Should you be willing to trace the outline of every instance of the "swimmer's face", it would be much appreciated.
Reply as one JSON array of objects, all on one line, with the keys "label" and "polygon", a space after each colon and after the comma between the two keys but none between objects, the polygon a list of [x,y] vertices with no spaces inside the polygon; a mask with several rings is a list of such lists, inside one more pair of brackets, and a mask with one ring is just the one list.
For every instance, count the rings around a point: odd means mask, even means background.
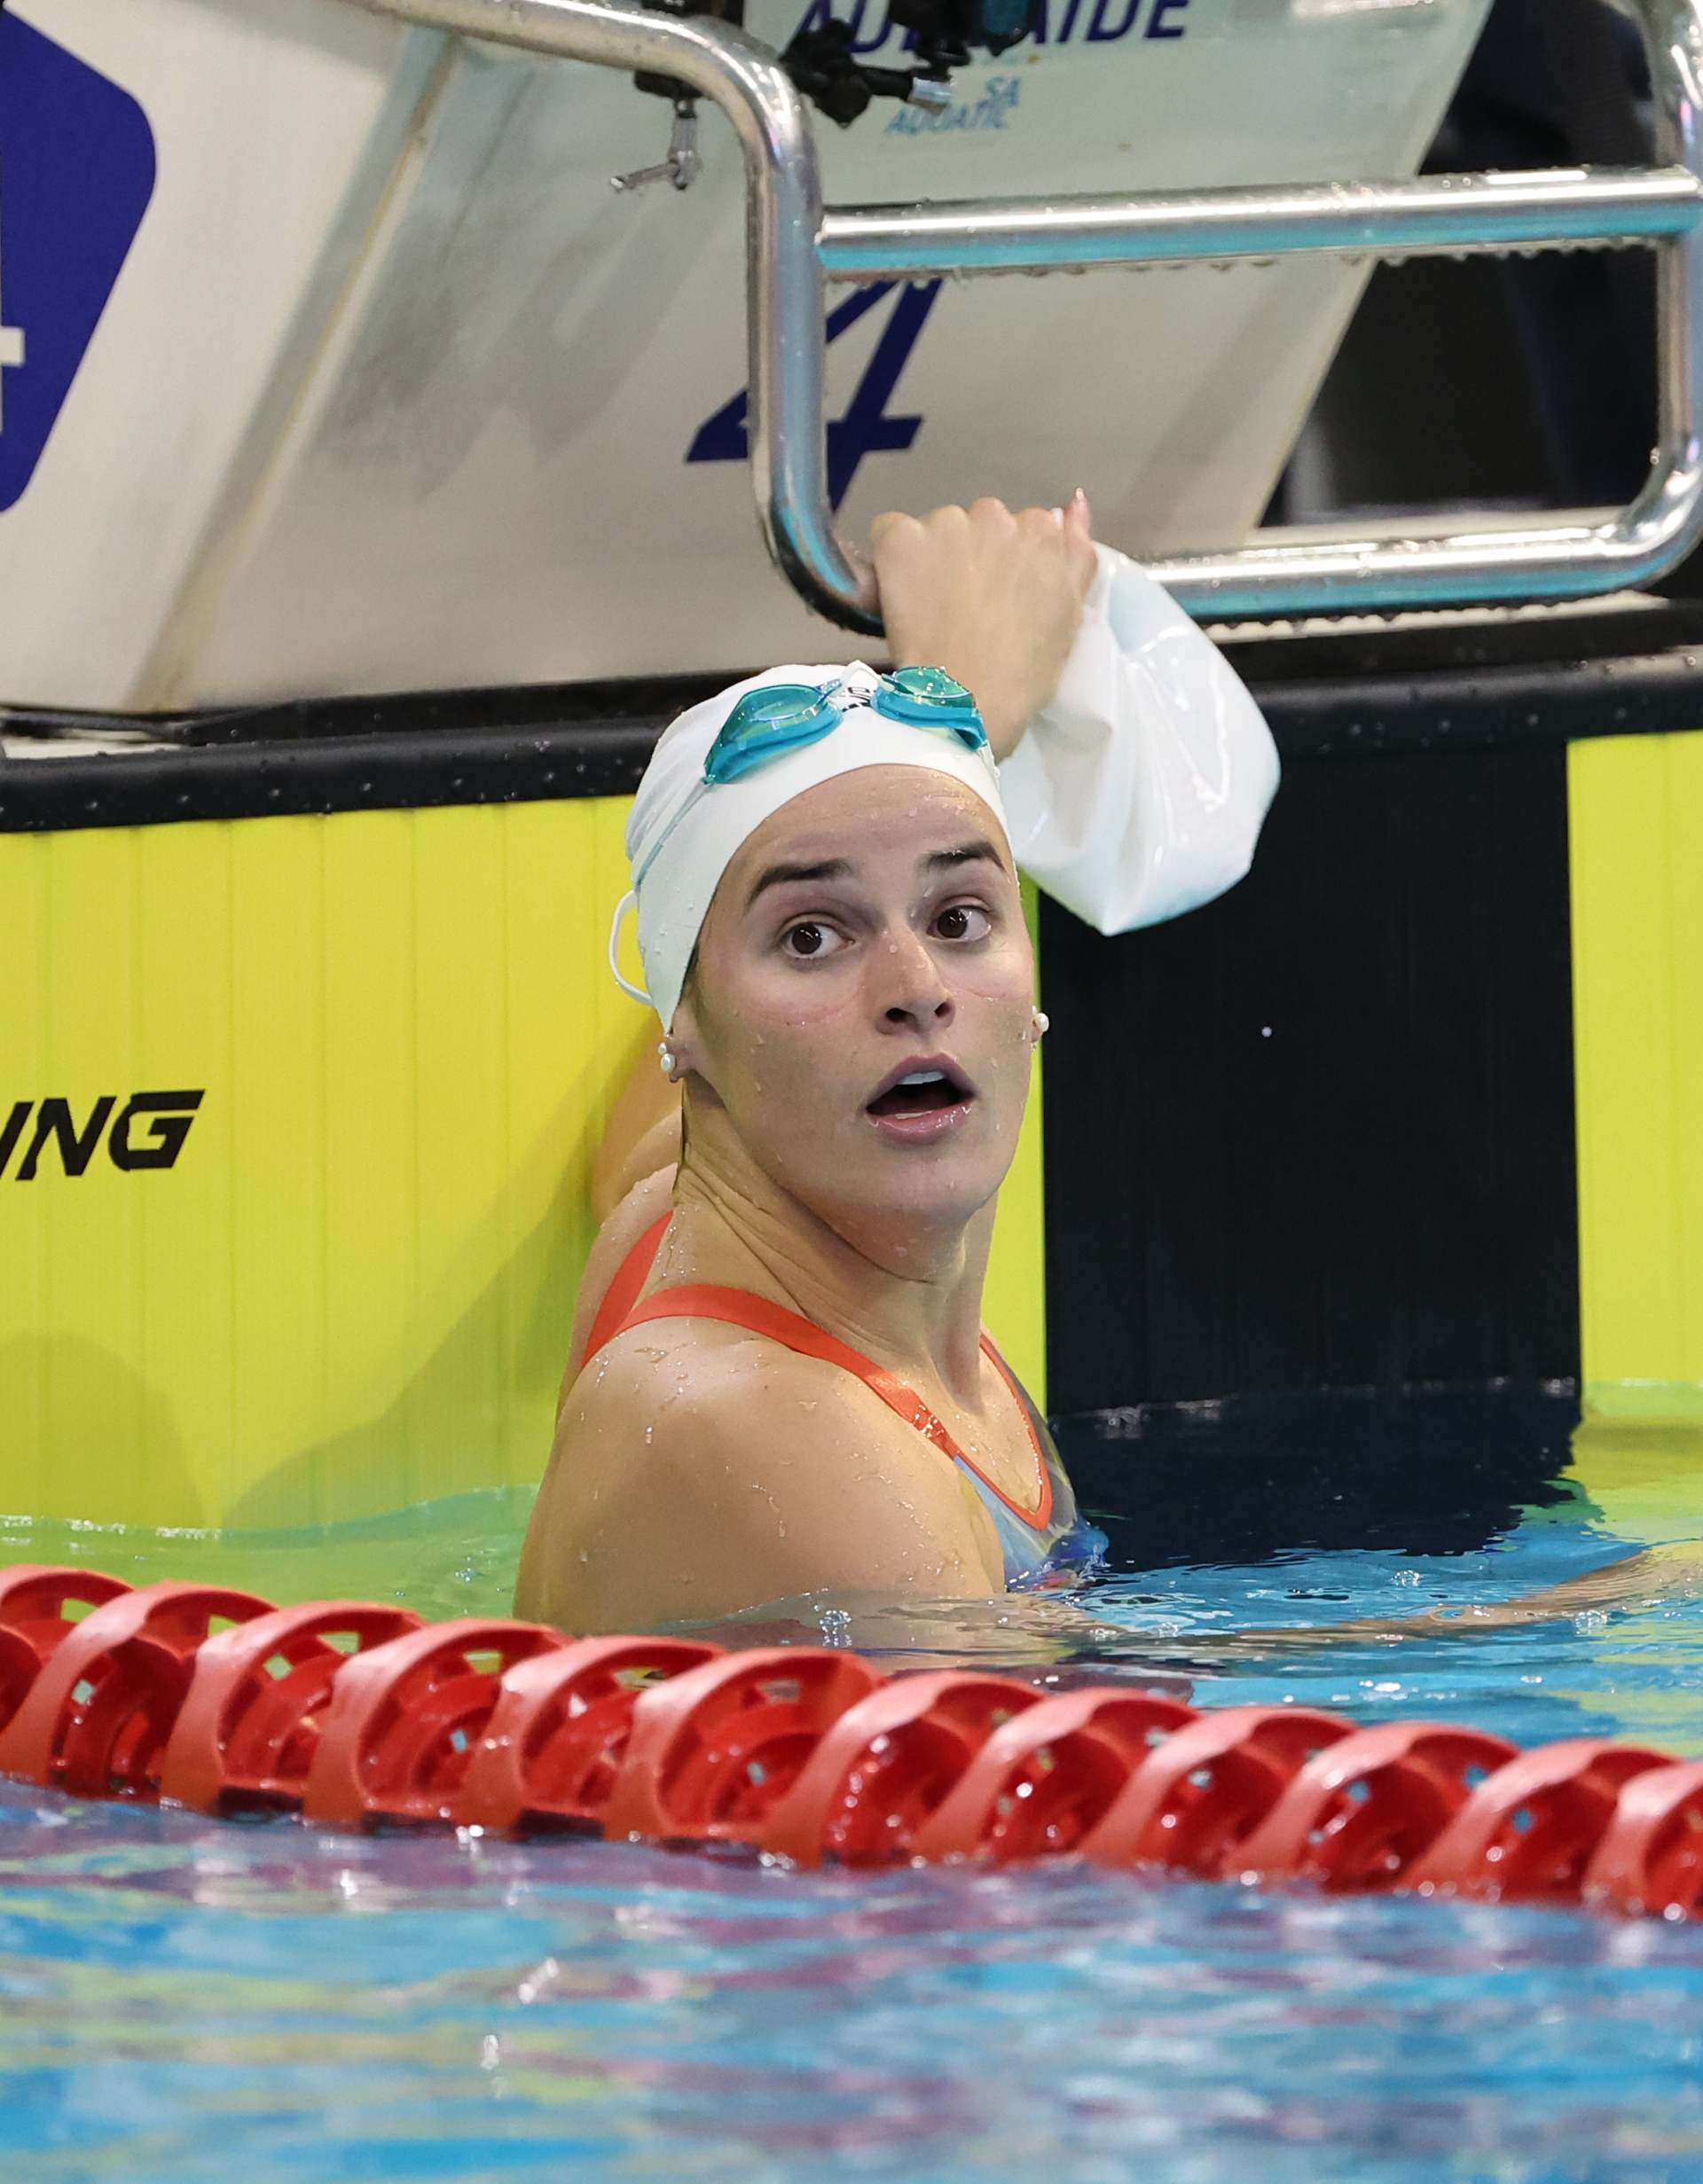
[{"label": "swimmer's face", "polygon": [[993,1196],[1012,1162],[1025,1103],[1032,1054],[1033,961],[1010,852],[985,803],[951,777],[907,767],[870,767],[823,784],[791,801],[752,834],[723,874],[700,937],[695,976],[672,1026],[673,1043],[694,1076],[694,1115],[702,1085],[764,1171],[846,1234],[865,1220],[962,1224]]}]

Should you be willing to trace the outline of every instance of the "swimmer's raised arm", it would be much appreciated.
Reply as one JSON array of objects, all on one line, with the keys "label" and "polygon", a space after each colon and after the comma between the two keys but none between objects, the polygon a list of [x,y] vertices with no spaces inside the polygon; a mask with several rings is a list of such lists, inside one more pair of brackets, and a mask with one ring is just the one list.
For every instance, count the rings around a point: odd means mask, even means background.
[{"label": "swimmer's raised arm", "polygon": [[1037,713],[1051,701],[1075,638],[1096,568],[1087,498],[1079,489],[1059,520],[1051,510],[1033,508],[1014,513],[997,499],[983,498],[969,508],[946,506],[922,519],[898,513],[883,514],[871,527],[869,555],[893,664],[943,667],[975,696],[997,759],[1006,760]]},{"label": "swimmer's raised arm", "polygon": [[[1079,489],[1059,520],[1050,509],[1011,510],[995,498],[938,509],[921,520],[898,512],[879,515],[871,528],[868,553],[871,598],[879,597],[893,664],[943,667],[975,694],[997,759],[1008,758],[1032,717],[1052,697],[1080,622],[1081,607],[1096,571],[1087,500]],[[591,1202],[600,1224],[637,1182],[679,1157],[679,1091],[663,1078],[647,1043],[617,1101],[593,1162]]]}]

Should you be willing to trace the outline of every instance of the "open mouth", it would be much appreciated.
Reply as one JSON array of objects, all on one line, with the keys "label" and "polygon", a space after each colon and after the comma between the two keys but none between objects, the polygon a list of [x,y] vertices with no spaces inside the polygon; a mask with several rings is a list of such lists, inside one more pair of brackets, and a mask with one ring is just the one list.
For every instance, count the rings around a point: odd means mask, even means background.
[{"label": "open mouth", "polygon": [[867,1103],[866,1112],[875,1120],[899,1120],[940,1114],[966,1104],[974,1095],[965,1080],[949,1066],[922,1068],[904,1074]]}]

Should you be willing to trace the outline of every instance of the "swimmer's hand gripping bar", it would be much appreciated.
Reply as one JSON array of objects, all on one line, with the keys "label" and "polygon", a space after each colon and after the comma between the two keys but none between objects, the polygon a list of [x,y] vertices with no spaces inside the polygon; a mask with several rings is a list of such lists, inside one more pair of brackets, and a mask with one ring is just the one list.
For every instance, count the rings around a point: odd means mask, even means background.
[{"label": "swimmer's hand gripping bar", "polygon": [[419,24],[624,71],[649,70],[681,80],[723,108],[739,137],[746,168],[751,469],[759,522],[773,560],[807,603],[847,629],[876,632],[852,560],[835,532],[827,492],[824,422],[825,283],[1250,260],[1325,251],[1385,259],[1644,244],[1659,248],[1660,434],[1649,481],[1631,505],[1602,519],[1570,515],[1515,529],[1263,545],[1148,565],[1181,606],[1200,618],[1261,618],[1566,599],[1646,585],[1680,564],[1703,536],[1703,0],[1618,0],[1640,25],[1651,67],[1660,164],[1646,169],[1581,169],[1149,194],[976,200],[823,211],[813,137],[804,102],[771,51],[739,28],[598,0],[352,0],[352,4]]}]

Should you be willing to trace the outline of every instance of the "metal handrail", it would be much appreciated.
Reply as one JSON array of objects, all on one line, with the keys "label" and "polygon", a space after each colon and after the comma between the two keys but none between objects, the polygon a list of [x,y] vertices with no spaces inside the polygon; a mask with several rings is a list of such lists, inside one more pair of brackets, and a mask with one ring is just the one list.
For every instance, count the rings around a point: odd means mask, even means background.
[{"label": "metal handrail", "polygon": [[1409,182],[1199,190],[1134,201],[1091,196],[927,203],[827,211],[818,242],[828,279],[850,283],[921,278],[938,272],[1032,274],[1210,260],[1218,263],[1318,251],[1396,257],[1602,247],[1629,239],[1651,242],[1687,232],[1703,213],[1703,183],[1683,168],[1643,170],[1578,169],[1425,177]]},{"label": "metal handrail", "polygon": [[1436,254],[1652,245],[1659,249],[1659,442],[1644,490],[1608,521],[1567,520],[1435,538],[1376,535],[1357,541],[1267,544],[1147,565],[1189,612],[1215,620],[1556,600],[1646,585],[1686,559],[1703,532],[1703,0],[1621,0],[1640,26],[1650,66],[1659,137],[1655,168],[1428,177],[1415,181],[851,208],[823,213],[812,126],[799,95],[769,49],[726,25],[593,0],[352,0],[371,12],[543,53],[679,77],[729,114],[745,157],[751,461],[759,522],[773,559],[807,602],[845,628],[877,633],[881,623],[862,603],[857,570],[832,527],[824,456],[825,282],[1225,261],[1324,251],[1390,259]]}]

